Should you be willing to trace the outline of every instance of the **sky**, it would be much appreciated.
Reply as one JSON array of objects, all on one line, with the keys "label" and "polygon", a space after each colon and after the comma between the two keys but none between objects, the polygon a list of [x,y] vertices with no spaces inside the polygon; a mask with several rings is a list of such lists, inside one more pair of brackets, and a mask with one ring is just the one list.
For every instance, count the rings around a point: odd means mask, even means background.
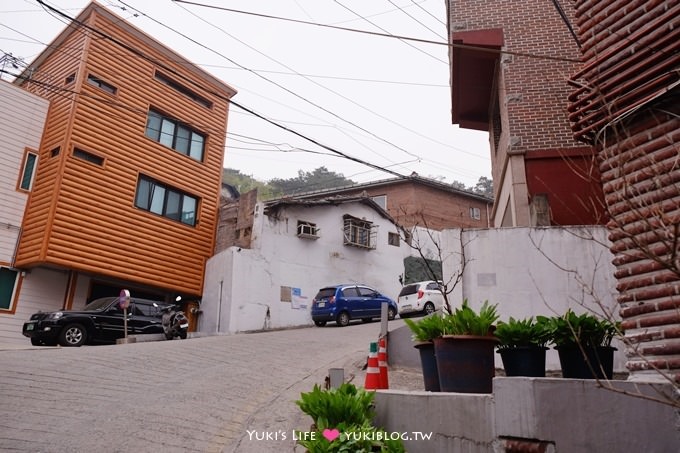
[{"label": "sky", "polygon": [[[415,173],[449,183],[456,181],[473,187],[481,176],[490,177],[489,133],[462,129],[451,123],[450,77],[446,39],[445,0],[131,0],[99,0],[102,5],[238,91],[233,100],[293,132],[286,131],[232,105],[228,125],[224,165],[264,182],[274,178],[288,179],[322,166],[360,183]],[[44,8],[37,0],[0,1],[0,57],[8,53],[29,65],[66,26],[65,19]],[[73,18],[90,2],[85,0],[42,0]],[[0,68],[12,72],[12,66],[0,64]],[[1,73],[3,80],[13,80],[10,75]]]}]

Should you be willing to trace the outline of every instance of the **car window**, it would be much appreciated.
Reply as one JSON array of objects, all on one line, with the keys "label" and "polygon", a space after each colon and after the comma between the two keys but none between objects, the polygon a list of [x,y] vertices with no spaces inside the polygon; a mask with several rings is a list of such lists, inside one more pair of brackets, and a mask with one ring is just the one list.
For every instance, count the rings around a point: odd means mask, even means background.
[{"label": "car window", "polygon": [[136,303],[135,305],[137,310],[134,314],[145,316],[159,316],[159,309],[150,304],[144,303]]},{"label": "car window", "polygon": [[347,287],[342,290],[342,293],[343,297],[356,297],[359,295],[356,287]]},{"label": "car window", "polygon": [[84,309],[86,311],[99,311],[107,308],[114,300],[118,300],[118,297],[107,297],[103,298],[97,299],[86,305]]},{"label": "car window", "polygon": [[315,297],[315,299],[319,300],[322,299],[327,299],[335,295],[335,288],[324,288],[320,290],[319,291]]},{"label": "car window", "polygon": [[400,293],[399,292],[399,296],[405,296],[409,295],[414,294],[416,293],[418,289],[418,285],[408,285],[404,287],[403,287]]},{"label": "car window", "polygon": [[432,282],[428,284],[426,288],[428,290],[434,290],[438,291],[439,290],[439,286],[438,283],[434,282]]},{"label": "car window", "polygon": [[378,292],[368,287],[358,287],[359,295],[363,297],[371,297],[373,296]]}]

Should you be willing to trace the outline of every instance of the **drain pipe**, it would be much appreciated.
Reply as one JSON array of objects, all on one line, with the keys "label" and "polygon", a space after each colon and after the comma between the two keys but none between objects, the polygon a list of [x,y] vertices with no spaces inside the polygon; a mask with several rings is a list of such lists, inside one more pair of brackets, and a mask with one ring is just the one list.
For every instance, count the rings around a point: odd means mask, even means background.
[{"label": "drain pipe", "polygon": [[219,285],[220,288],[219,293],[219,300],[218,305],[217,320],[216,333],[220,333],[221,319],[222,300],[223,284],[223,280],[220,280]]}]

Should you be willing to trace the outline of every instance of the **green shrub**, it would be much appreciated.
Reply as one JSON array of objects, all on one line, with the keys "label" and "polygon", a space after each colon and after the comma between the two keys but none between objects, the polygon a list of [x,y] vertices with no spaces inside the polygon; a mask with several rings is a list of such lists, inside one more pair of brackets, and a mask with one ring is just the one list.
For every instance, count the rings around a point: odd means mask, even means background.
[{"label": "green shrub", "polygon": [[498,350],[509,349],[517,347],[545,347],[550,340],[550,326],[549,319],[543,316],[537,316],[537,318],[530,317],[518,320],[512,317],[506,322],[502,321],[498,323],[494,333],[499,340]]},{"label": "green shrub", "polygon": [[357,387],[350,383],[344,383],[336,389],[323,390],[316,384],[311,392],[301,394],[301,399],[295,402],[303,412],[310,416],[318,427],[322,423],[326,426],[336,426],[342,423],[350,425],[363,425],[366,421],[370,422],[374,415],[373,405],[374,393]]},{"label": "green shrub", "polygon": [[337,429],[340,433],[339,437],[329,440],[323,436],[323,430],[330,427],[323,425],[318,426],[318,429],[311,438],[303,439],[298,440],[298,444],[306,448],[309,453],[333,453],[337,452],[348,453],[368,453],[372,452],[393,453],[401,453],[406,452],[401,439],[390,439],[388,433],[367,423],[360,425],[356,425],[341,423],[332,427],[332,429]]},{"label": "green shrub", "polygon": [[600,319],[591,314],[585,313],[578,315],[570,309],[563,316],[548,318],[549,328],[550,340],[557,348],[561,347],[575,345],[579,344],[583,347],[610,346],[613,338],[620,332],[620,323],[616,323],[605,319]]},{"label": "green shrub", "polygon": [[442,335],[444,328],[444,323],[443,318],[439,313],[434,313],[417,321],[407,318],[404,319],[405,324],[409,327],[412,332],[412,339],[415,341],[419,341],[423,342],[430,341]]},{"label": "green shrub", "polygon": [[488,301],[484,302],[478,314],[469,306],[466,298],[460,308],[457,308],[450,314],[443,316],[443,335],[472,335],[485,336],[492,335],[493,325],[498,318],[497,310],[497,305],[489,305]]}]

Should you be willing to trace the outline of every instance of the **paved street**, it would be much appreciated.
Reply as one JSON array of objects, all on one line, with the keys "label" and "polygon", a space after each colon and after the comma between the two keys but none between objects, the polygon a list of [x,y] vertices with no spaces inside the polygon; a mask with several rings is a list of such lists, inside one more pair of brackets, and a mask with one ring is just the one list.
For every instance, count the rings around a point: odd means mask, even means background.
[{"label": "paved street", "polygon": [[[330,367],[344,367],[347,375],[357,373],[354,383],[363,385],[364,376],[359,369],[367,355],[369,343],[377,340],[381,323],[353,324],[346,328],[335,327],[294,329],[270,332],[106,346],[91,346],[79,348],[40,348],[0,351],[0,451],[58,452],[242,452],[295,451],[293,429],[308,430],[312,421],[293,403],[302,392],[309,391],[315,383],[321,384]],[[390,322],[390,329],[402,324],[402,320]]]}]

